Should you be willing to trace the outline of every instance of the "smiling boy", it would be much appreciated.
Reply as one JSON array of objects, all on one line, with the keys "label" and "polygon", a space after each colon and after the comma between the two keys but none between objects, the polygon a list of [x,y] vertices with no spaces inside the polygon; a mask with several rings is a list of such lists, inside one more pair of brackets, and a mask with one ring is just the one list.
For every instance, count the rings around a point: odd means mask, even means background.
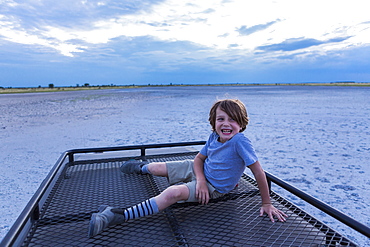
[{"label": "smiling boy", "polygon": [[241,101],[227,99],[218,101],[210,109],[209,120],[213,131],[205,145],[193,160],[148,163],[133,161],[125,162],[120,168],[123,173],[149,174],[166,177],[171,185],[160,194],[136,205],[125,209],[106,206],[101,206],[98,213],[93,214],[90,221],[88,236],[92,237],[98,234],[107,227],[125,222],[129,220],[157,213],[173,204],[181,201],[192,202],[198,202],[206,205],[210,199],[215,199],[229,193],[237,184],[246,166],[251,170],[257,182],[260,192],[262,201],[260,216],[266,213],[273,223],[275,217],[283,223],[286,219],[286,214],[274,207],[271,202],[265,174],[258,160],[250,140],[242,134],[248,124],[248,116],[245,106]]}]

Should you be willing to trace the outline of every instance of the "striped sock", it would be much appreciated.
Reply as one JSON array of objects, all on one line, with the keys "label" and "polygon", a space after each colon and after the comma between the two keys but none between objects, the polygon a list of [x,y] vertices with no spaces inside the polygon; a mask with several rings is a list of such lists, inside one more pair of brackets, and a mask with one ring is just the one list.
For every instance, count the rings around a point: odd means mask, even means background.
[{"label": "striped sock", "polygon": [[149,170],[148,169],[148,164],[147,164],[143,166],[142,166],[141,170],[142,174],[151,174]]},{"label": "striped sock", "polygon": [[129,208],[125,209],[123,213],[126,221],[149,215],[155,214],[159,212],[158,207],[154,198],[151,198],[136,205]]}]

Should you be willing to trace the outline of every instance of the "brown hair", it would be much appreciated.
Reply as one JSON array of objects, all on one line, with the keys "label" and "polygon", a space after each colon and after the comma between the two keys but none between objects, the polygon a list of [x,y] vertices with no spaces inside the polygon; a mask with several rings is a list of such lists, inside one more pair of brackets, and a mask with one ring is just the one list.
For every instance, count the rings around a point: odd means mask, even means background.
[{"label": "brown hair", "polygon": [[243,132],[248,124],[249,120],[246,109],[245,105],[239,100],[235,99],[225,99],[223,100],[219,100],[215,102],[210,111],[209,116],[209,121],[212,127],[212,130],[215,131],[216,113],[217,108],[220,107],[221,110],[225,112],[240,125],[241,129],[240,132]]}]

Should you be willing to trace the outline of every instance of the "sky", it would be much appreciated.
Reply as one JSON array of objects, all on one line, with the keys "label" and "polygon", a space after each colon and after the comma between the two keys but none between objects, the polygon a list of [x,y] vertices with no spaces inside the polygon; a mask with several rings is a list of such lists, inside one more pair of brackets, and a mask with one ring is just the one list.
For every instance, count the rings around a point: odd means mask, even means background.
[{"label": "sky", "polygon": [[46,86],[52,83],[56,86],[72,86],[85,84],[96,85],[198,84],[227,83],[284,83],[353,81],[362,82],[370,82],[370,18],[367,0],[299,0],[261,0],[257,1],[243,0],[149,0],[102,0],[98,1],[80,0],[0,0],[0,87],[25,87]]}]

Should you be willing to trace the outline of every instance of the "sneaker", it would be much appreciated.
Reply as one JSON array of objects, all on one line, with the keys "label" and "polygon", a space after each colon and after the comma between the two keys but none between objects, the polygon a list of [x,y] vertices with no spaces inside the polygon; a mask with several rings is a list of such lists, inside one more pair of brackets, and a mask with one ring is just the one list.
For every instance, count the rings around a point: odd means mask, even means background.
[{"label": "sneaker", "polygon": [[99,207],[99,212],[97,213],[93,213],[90,220],[88,232],[88,237],[93,237],[99,234],[106,228],[113,225],[120,224],[124,222],[124,218],[123,214],[118,214],[111,211],[113,208],[106,205],[103,205]]},{"label": "sneaker", "polygon": [[131,174],[142,174],[141,168],[146,164],[148,164],[148,162],[144,161],[131,159],[123,163],[120,167],[120,169],[122,173]]}]

